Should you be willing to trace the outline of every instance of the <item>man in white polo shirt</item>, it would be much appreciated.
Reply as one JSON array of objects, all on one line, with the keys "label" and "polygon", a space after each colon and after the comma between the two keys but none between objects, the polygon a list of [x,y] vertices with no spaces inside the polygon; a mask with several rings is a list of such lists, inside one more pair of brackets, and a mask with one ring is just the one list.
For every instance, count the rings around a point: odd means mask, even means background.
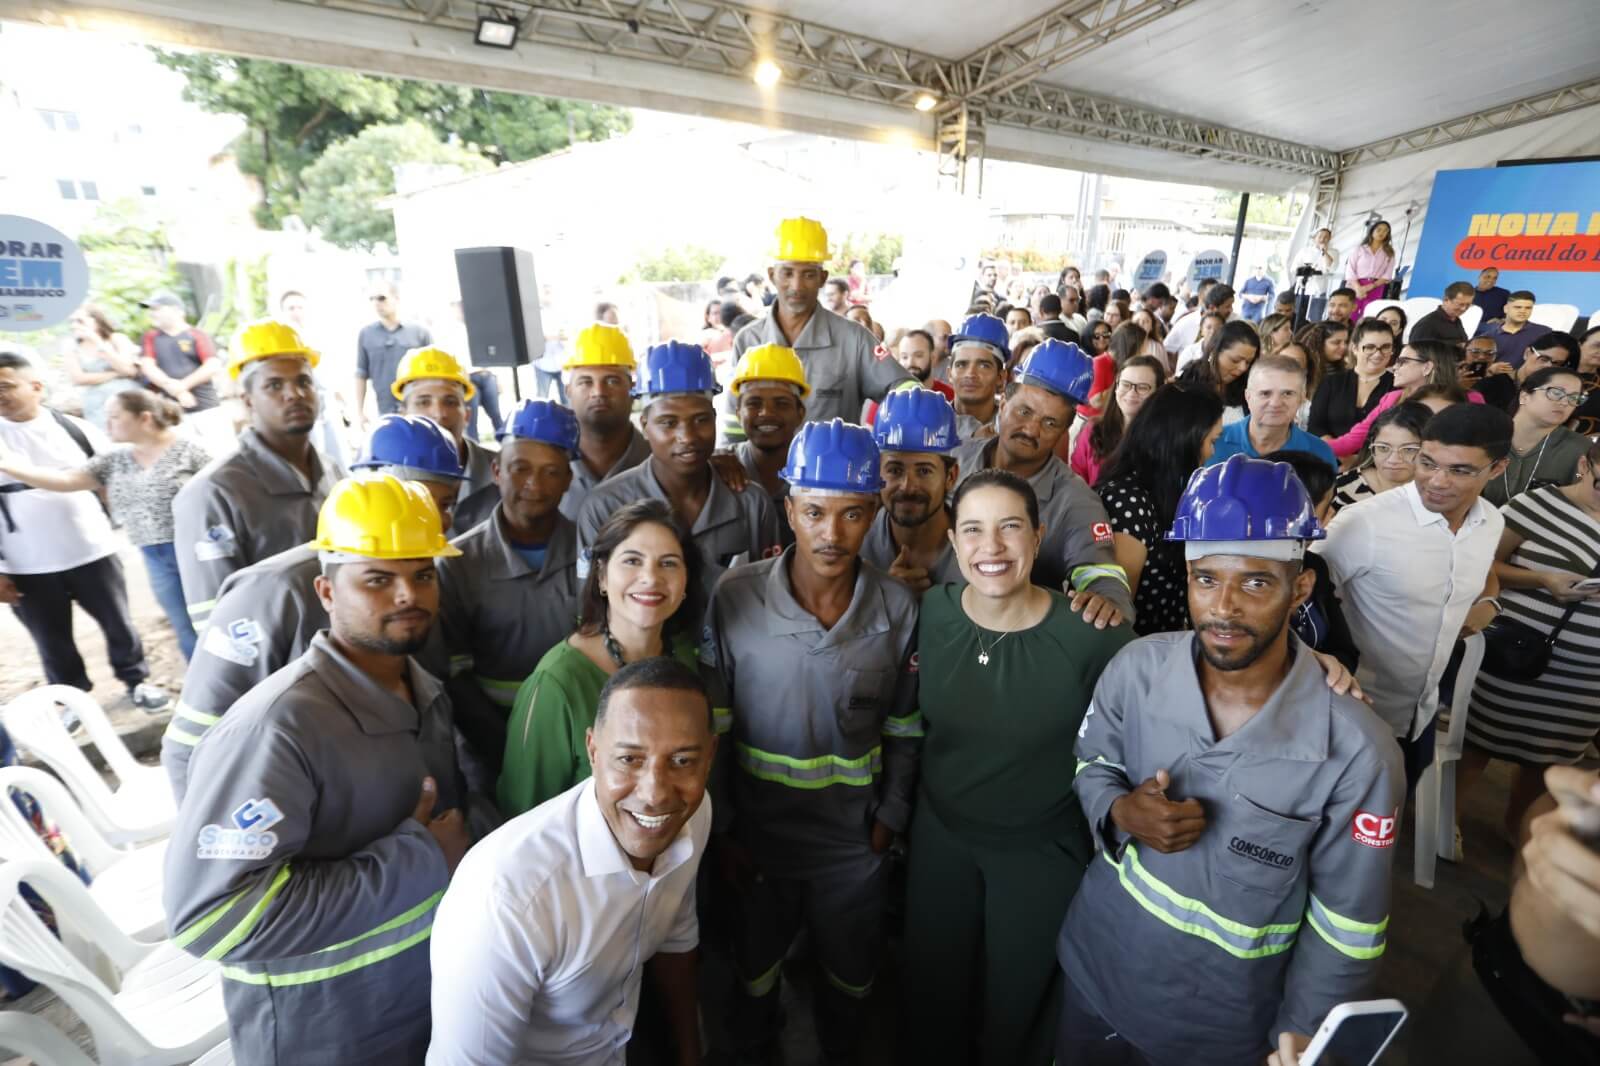
[{"label": "man in white polo shirt", "polygon": [[1403,749],[1408,790],[1433,759],[1433,735],[1439,700],[1438,687],[1458,637],[1486,626],[1500,610],[1485,588],[1505,521],[1496,507],[1479,498],[1486,484],[1504,470],[1513,432],[1511,417],[1484,404],[1458,404],[1441,411],[1426,424],[1413,482],[1342,509],[1328,528],[1328,537],[1311,548],[1325,559],[1361,656],[1357,677],[1379,716],[1389,724]]},{"label": "man in white polo shirt", "polygon": [[627,664],[606,682],[587,741],[593,777],[490,833],[466,855],[437,911],[431,940],[433,1033],[428,1066],[489,1066],[533,1061],[548,1066],[622,1066],[638,1008],[643,970],[647,967],[670,1024],[681,1064],[700,1062],[696,977],[698,929],[694,883],[711,827],[711,805],[704,795],[715,749],[710,700],[697,673],[669,657]]}]

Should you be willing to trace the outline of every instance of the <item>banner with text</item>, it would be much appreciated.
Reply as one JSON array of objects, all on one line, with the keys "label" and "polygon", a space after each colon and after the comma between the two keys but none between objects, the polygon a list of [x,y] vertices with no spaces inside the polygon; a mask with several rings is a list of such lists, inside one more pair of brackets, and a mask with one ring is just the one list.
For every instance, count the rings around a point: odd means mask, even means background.
[{"label": "banner with text", "polygon": [[1438,296],[1454,280],[1476,281],[1480,271],[1490,266],[1500,270],[1499,285],[1509,290],[1532,290],[1540,303],[1574,303],[1584,315],[1600,307],[1600,161],[1441,171],[1436,173],[1408,296]]}]

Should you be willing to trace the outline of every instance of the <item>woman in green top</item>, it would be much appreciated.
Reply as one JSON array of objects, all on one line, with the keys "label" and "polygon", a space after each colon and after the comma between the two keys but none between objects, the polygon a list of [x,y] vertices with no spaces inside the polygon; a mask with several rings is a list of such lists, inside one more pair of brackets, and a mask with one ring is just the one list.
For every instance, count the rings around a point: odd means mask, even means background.
[{"label": "woman in green top", "polygon": [[624,664],[668,654],[694,668],[698,660],[695,624],[683,607],[701,564],[697,552],[661,500],[643,500],[620,507],[600,530],[593,545],[577,631],[547,652],[518,690],[508,725],[506,753],[496,793],[500,809],[507,818],[525,812],[592,776],[586,750],[586,731],[592,726],[602,686]]},{"label": "woman in green top", "polygon": [[919,630],[920,702],[926,734],[922,749],[920,791],[910,832],[906,953],[911,1052],[907,1061],[1019,1065],[1050,1063],[1059,989],[1055,937],[1093,852],[1083,816],[1073,791],[1075,737],[1103,667],[1133,636],[1127,626],[1099,630],[1083,621],[1061,593],[1032,585],[1028,579],[1043,535],[1035,493],[1025,481],[1007,472],[987,469],[967,479],[954,498],[951,536],[966,585],[945,584],[929,590],[923,597]]}]

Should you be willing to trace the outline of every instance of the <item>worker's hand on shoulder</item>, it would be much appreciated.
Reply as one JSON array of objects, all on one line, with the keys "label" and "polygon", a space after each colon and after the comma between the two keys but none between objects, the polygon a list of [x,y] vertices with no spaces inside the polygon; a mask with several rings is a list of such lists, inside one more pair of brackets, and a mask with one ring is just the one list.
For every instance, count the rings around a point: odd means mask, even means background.
[{"label": "worker's hand on shoulder", "polygon": [[1311,653],[1325,672],[1327,686],[1339,695],[1347,695],[1370,704],[1371,701],[1360,686],[1352,672],[1332,654],[1313,650]]},{"label": "worker's hand on shoulder", "polygon": [[731,492],[742,493],[748,483],[748,476],[737,456],[729,452],[715,452],[709,460],[715,474]]},{"label": "worker's hand on shoulder", "polygon": [[1600,809],[1600,784],[1594,772],[1572,767],[1550,767],[1544,781],[1561,806],[1532,820],[1529,837],[1521,852],[1529,882],[1560,909],[1563,915],[1595,937],[1600,937],[1600,852],[1580,834]]},{"label": "worker's hand on shoulder", "polygon": [[1123,623],[1123,617],[1119,607],[1110,600],[1100,594],[1080,589],[1072,593],[1070,607],[1072,611],[1081,613],[1084,621],[1093,625],[1098,629],[1117,626]]},{"label": "worker's hand on shoulder", "polygon": [[471,841],[460,809],[451,809],[435,817],[433,812],[437,799],[437,787],[433,777],[426,777],[422,783],[418,802],[412,817],[428,829],[444,855],[449,871],[453,874]]},{"label": "worker's hand on shoulder", "polygon": [[928,571],[924,568],[916,566],[909,558],[908,549],[902,547],[891,564],[888,572],[890,576],[904,583],[918,593],[925,591],[931,586],[931,579]]},{"label": "worker's hand on shoulder", "polygon": [[1113,823],[1121,830],[1142,843],[1162,853],[1172,853],[1185,850],[1197,841],[1205,829],[1206,821],[1204,810],[1198,800],[1191,799],[1175,802],[1168,799],[1165,792],[1170,785],[1170,776],[1166,770],[1158,770],[1156,775],[1143,781],[1137,788],[1114,801],[1109,812]]}]

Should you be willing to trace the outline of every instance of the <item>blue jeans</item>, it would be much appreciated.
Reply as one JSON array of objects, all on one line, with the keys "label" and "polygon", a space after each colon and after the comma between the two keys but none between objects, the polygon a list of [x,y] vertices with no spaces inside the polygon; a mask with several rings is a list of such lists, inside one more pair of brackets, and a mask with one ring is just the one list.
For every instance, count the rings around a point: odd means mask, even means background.
[{"label": "blue jeans", "polygon": [[150,545],[145,545],[140,548],[152,589],[177,636],[181,652],[187,662],[191,658],[196,642],[196,634],[190,620],[180,579],[175,547],[172,541]]},{"label": "blue jeans", "polygon": [[563,404],[568,403],[561,371],[546,371],[535,366],[537,398],[544,399],[548,394],[549,386],[553,383],[556,388],[559,402]]},{"label": "blue jeans", "polygon": [[489,416],[497,440],[504,428],[504,420],[501,413],[499,401],[498,380],[492,371],[479,370],[471,372],[469,376],[476,389],[476,395],[469,405],[467,421],[467,433],[474,441],[479,439],[477,429],[479,404]]}]

